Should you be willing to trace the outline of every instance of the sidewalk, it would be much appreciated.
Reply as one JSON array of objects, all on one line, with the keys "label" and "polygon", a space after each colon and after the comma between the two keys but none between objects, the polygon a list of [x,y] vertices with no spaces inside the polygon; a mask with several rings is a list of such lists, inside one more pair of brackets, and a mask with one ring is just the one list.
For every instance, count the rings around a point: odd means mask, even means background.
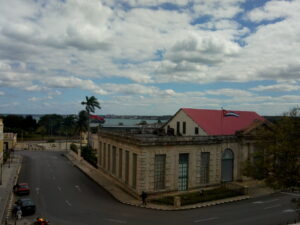
[{"label": "sidewalk", "polygon": [[69,151],[65,155],[72,163],[88,176],[105,189],[118,201],[124,204],[136,206],[146,208],[160,210],[184,210],[198,208],[211,206],[225,203],[238,201],[250,198],[248,195],[240,196],[224,199],[213,201],[184,206],[178,207],[148,203],[146,206],[142,204],[141,200],[135,198],[120,187],[116,185],[112,178],[93,167],[83,160],[78,160],[75,154]]},{"label": "sidewalk", "polygon": [[12,194],[13,185],[17,182],[18,175],[21,167],[22,157],[18,155],[14,155],[9,163],[8,161],[3,165],[2,170],[2,185],[0,185],[0,221],[1,225],[2,223],[4,224],[6,219],[7,219],[9,200],[10,201]]}]

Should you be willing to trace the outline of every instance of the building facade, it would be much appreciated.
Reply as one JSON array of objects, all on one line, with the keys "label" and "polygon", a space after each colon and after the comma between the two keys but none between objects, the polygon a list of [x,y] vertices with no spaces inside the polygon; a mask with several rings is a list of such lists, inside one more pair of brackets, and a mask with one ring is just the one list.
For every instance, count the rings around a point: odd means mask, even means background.
[{"label": "building facade", "polygon": [[0,119],[0,166],[2,166],[3,160],[3,152],[4,154],[3,149],[3,136],[4,138],[3,131],[3,121],[4,120]]},{"label": "building facade", "polygon": [[[118,185],[125,189],[130,193],[137,196],[143,191],[152,194],[158,194],[199,189],[217,185],[226,182],[239,181],[243,179],[242,172],[243,162],[248,159],[250,154],[254,151],[253,142],[253,138],[250,134],[249,129],[247,134],[243,134],[243,130],[239,129],[240,133],[228,134],[230,129],[220,126],[219,121],[216,123],[219,128],[214,128],[210,127],[210,130],[204,125],[197,123],[197,118],[191,117],[181,109],[163,127],[167,133],[169,129],[175,130],[174,135],[170,136],[161,136],[146,134],[111,131],[103,129],[98,131],[97,135],[93,135],[92,142],[93,147],[97,149],[98,167],[101,171],[112,177]],[[239,112],[239,117],[234,120],[245,120],[248,115]],[[224,133],[213,135],[211,131],[221,132],[217,129],[222,129]],[[218,112],[220,120],[225,120],[229,118],[221,118],[222,112]],[[232,122],[233,117],[228,119],[231,120],[232,126],[237,126]],[[245,128],[252,124],[250,120]]]},{"label": "building facade", "polygon": [[4,133],[3,138],[3,146],[4,150],[7,150],[5,151],[12,149],[14,149],[17,143],[17,134],[15,133]]}]

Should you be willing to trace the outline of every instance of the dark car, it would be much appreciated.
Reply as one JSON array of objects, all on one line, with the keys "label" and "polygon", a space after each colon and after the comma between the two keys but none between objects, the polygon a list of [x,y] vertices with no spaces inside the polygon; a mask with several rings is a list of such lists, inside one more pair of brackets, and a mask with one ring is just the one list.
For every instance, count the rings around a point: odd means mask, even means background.
[{"label": "dark car", "polygon": [[18,207],[20,207],[22,211],[22,216],[34,214],[36,210],[36,207],[32,200],[28,198],[22,198],[20,199],[15,202],[15,206],[13,210],[14,215],[17,211]]},{"label": "dark car", "polygon": [[17,195],[28,195],[30,193],[30,189],[28,184],[26,183],[19,183],[15,185],[13,189],[14,193]]}]

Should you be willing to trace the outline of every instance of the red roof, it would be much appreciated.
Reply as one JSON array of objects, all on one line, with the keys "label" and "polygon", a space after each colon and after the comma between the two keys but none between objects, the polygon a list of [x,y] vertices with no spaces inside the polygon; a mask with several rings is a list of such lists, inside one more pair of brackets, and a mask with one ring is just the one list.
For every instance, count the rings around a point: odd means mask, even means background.
[{"label": "red roof", "polygon": [[266,120],[255,112],[247,111],[211,110],[201,109],[182,108],[183,111],[209,135],[233,135],[238,131],[246,128],[254,122],[252,121],[259,120],[263,121]]}]

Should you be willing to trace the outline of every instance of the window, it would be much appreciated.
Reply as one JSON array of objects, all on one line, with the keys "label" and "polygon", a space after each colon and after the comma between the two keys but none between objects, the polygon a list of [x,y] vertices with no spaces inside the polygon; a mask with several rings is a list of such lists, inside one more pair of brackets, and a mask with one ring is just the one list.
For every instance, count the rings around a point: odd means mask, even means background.
[{"label": "window", "polygon": [[188,188],[188,170],[189,158],[189,154],[187,153],[181,153],[183,154],[179,154],[179,172],[178,185],[178,189],[181,191],[187,190]]},{"label": "window", "polygon": [[104,143],[103,146],[103,167],[106,168],[106,143]]},{"label": "window", "polygon": [[136,188],[136,184],[137,172],[137,154],[133,153],[132,158],[133,156],[132,161],[132,187],[135,188]]},{"label": "window", "polygon": [[111,162],[111,150],[110,152],[111,148],[110,150],[110,144],[108,144],[108,153],[107,151],[108,159],[108,166],[107,170],[110,171],[111,169],[111,164],[110,166]]},{"label": "window", "polygon": [[209,183],[209,170],[210,156],[210,152],[202,152],[201,154],[201,158],[200,175],[200,182],[201,184],[205,184]]},{"label": "window", "polygon": [[177,132],[176,130],[177,134],[180,134],[180,122],[178,120],[177,125]]},{"label": "window", "polygon": [[126,151],[125,158],[125,183],[128,184],[129,182],[129,151]]},{"label": "window", "polygon": [[112,172],[115,176],[116,174],[116,148],[114,145],[112,148]]},{"label": "window", "polygon": [[234,154],[232,150],[228,148],[227,149],[226,148],[222,154],[221,172],[221,181],[224,182],[229,182],[233,181],[234,165]]},{"label": "window", "polygon": [[122,169],[123,161],[123,152],[121,148],[119,150],[119,178],[122,179],[122,175],[123,167]]},{"label": "window", "polygon": [[186,122],[183,122],[183,129],[182,133],[185,134],[186,134]]},{"label": "window", "polygon": [[154,164],[154,188],[155,190],[164,189],[165,187],[165,173],[166,155],[164,154],[158,154],[160,155],[155,155]]},{"label": "window", "polygon": [[98,160],[100,167],[102,164],[102,142],[99,142],[99,149]]},{"label": "window", "polygon": [[197,127],[195,127],[195,134],[199,134],[199,128]]}]

